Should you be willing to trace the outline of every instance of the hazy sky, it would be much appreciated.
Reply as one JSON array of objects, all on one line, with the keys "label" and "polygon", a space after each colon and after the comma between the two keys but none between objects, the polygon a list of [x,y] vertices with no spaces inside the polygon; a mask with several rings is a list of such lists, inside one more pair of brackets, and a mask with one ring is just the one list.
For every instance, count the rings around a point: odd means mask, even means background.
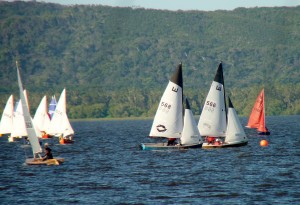
[{"label": "hazy sky", "polygon": [[63,4],[67,5],[80,4],[98,4],[111,6],[132,7],[138,7],[158,9],[177,10],[204,10],[208,11],[221,9],[226,10],[231,10],[238,7],[245,7],[249,8],[254,7],[264,7],[287,6],[295,6],[300,5],[300,0],[36,0],[43,2],[49,2]]}]

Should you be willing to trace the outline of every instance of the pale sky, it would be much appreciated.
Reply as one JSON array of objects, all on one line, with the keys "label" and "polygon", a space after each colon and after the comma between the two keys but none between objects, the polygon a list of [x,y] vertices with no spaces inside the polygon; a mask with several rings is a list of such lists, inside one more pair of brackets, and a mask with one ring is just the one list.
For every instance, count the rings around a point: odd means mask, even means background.
[{"label": "pale sky", "polygon": [[[132,7],[136,8],[139,7],[156,9],[177,10],[203,10],[207,11],[218,10],[231,10],[240,7],[252,8],[255,7],[268,7],[295,6],[300,5],[300,0],[36,0],[42,2],[49,2],[67,5],[83,4],[86,5],[88,4],[113,6],[128,7]],[[8,1],[14,1],[10,0]]]}]

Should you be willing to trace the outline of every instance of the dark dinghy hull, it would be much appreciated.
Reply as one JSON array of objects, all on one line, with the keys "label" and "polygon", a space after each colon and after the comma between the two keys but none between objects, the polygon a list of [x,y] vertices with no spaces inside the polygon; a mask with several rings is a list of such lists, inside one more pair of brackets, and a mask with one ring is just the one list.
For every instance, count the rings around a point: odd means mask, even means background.
[{"label": "dark dinghy hull", "polygon": [[192,149],[201,148],[202,146],[202,144],[186,145],[177,145],[167,146],[167,143],[141,143],[140,146],[141,149],[144,150],[157,150],[176,149]]}]

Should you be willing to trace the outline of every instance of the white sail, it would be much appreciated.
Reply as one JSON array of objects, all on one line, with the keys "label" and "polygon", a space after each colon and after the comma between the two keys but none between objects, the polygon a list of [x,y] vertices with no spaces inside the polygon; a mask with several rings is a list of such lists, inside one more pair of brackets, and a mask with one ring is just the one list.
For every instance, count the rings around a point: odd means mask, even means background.
[{"label": "white sail", "polygon": [[226,133],[226,126],[227,128],[226,119],[225,101],[224,97],[225,95],[223,77],[222,65],[220,63],[217,73],[213,82],[212,83],[204,105],[203,108],[202,112],[199,119],[198,128],[202,136],[221,136],[225,137]]},{"label": "white sail", "polygon": [[47,98],[48,97],[44,96],[41,101],[37,109],[33,120],[37,128],[41,131],[46,131],[48,128],[50,124],[50,120],[47,109]]},{"label": "white sail", "polygon": [[247,137],[241,124],[235,109],[234,108],[229,98],[228,118],[227,132],[226,134],[225,143],[231,143],[229,144],[244,142],[248,141]]},{"label": "white sail", "polygon": [[182,96],[183,92],[182,85],[182,69],[181,64],[178,68],[176,73],[171,78],[160,101],[153,123],[149,136],[154,137],[179,138],[180,139],[183,126],[182,102]]},{"label": "white sail", "polygon": [[74,131],[71,125],[67,115],[65,112],[63,115],[63,117],[64,121],[63,119],[64,125],[61,127],[63,127],[62,134],[63,132],[63,136],[65,136],[74,135]]},{"label": "white sail", "polygon": [[180,139],[181,144],[184,145],[189,145],[198,144],[202,141],[200,141],[201,137],[194,117],[189,105],[187,98],[186,100],[186,106],[184,118],[184,124],[181,138]]},{"label": "white sail", "polygon": [[0,123],[0,134],[10,134],[12,130],[13,122],[14,105],[13,104],[14,99],[13,101],[13,96],[12,94],[9,98],[3,111]]},{"label": "white sail", "polygon": [[74,130],[73,130],[66,113],[66,90],[64,89],[61,94],[55,110],[55,112],[51,120],[49,128],[47,131],[48,134],[54,135],[58,136],[62,134],[65,136],[72,134],[74,134]]},{"label": "white sail", "polygon": [[21,100],[19,100],[16,104],[16,109],[13,115],[13,121],[12,128],[11,137],[19,137],[19,138],[23,136],[28,136],[25,124],[24,116],[23,112],[23,108]]},{"label": "white sail", "polygon": [[18,65],[17,67],[17,73],[19,89],[21,102],[20,104],[22,104],[23,111],[25,122],[26,128],[28,135],[29,140],[32,148],[33,154],[34,155],[37,153],[41,153],[42,151],[40,144],[39,145],[38,134],[36,133],[36,129],[34,128],[34,124],[30,115],[28,105],[26,101],[26,97],[23,91],[23,88],[19,70]]}]

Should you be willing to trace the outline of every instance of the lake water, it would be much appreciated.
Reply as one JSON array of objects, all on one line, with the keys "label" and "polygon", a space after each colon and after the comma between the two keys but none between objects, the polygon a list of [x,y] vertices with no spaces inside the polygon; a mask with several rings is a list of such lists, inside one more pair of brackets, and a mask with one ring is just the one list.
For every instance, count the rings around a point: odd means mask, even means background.
[{"label": "lake water", "polygon": [[[26,155],[31,155],[31,150],[21,146],[23,142],[7,143],[7,137],[0,138],[0,159],[1,163],[0,176],[0,204],[160,204],[265,204],[300,204],[300,116],[276,116],[267,118],[267,123],[271,133],[268,147],[260,147],[259,142],[263,137],[257,136],[254,130],[245,129],[249,139],[248,145],[243,147],[210,150],[198,149],[182,151],[143,151],[139,149],[139,143],[152,141],[146,137],[149,133],[152,121],[146,120],[94,121],[72,122],[76,134],[75,138],[76,142],[72,145],[58,145],[58,139],[52,147],[54,156],[65,157],[65,163],[60,166],[28,166],[24,165]],[[246,124],[246,118],[242,118],[242,125]]]}]

